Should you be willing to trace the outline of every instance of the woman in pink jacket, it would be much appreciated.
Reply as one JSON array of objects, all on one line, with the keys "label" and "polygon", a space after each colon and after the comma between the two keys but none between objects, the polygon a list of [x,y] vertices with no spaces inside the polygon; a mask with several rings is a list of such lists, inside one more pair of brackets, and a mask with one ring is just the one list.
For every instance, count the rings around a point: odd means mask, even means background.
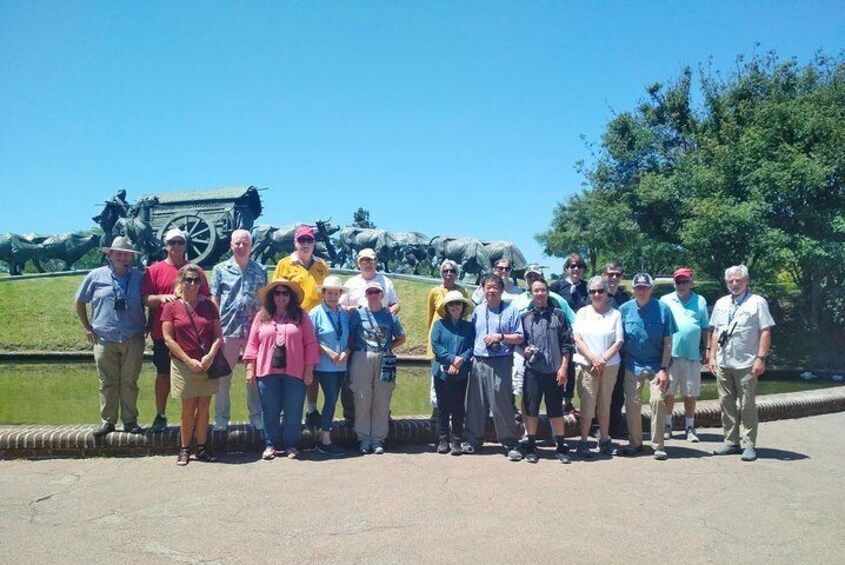
[{"label": "woman in pink jacket", "polygon": [[[276,458],[278,445],[283,447],[285,456],[292,459],[298,459],[302,409],[305,397],[306,386],[312,382],[314,367],[319,361],[320,355],[314,327],[309,315],[300,307],[303,292],[297,283],[281,278],[276,278],[258,292],[263,305],[253,322],[243,358],[246,365],[246,377],[250,384],[257,383],[263,413],[265,448],[262,457],[267,460]],[[280,427],[280,415],[283,410],[284,416]]]}]

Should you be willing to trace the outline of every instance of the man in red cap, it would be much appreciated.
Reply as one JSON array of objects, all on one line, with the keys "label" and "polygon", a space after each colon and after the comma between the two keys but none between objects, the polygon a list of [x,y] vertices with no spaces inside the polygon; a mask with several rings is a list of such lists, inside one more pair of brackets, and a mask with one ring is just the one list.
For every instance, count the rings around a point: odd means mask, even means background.
[{"label": "man in red cap", "polygon": [[[271,279],[284,278],[298,284],[303,292],[301,307],[306,313],[321,303],[321,296],[317,287],[322,284],[330,272],[324,260],[314,256],[315,240],[313,228],[307,225],[301,225],[295,232],[294,240],[295,250],[291,255],[280,260]],[[308,407],[305,420],[306,425],[318,427],[320,423],[320,414],[316,408],[319,384],[316,379],[307,387],[306,392]]]},{"label": "man in red cap", "polygon": [[692,442],[698,442],[694,421],[696,402],[700,392],[701,374],[701,364],[707,362],[707,353],[706,349],[710,335],[707,305],[705,299],[693,291],[693,271],[688,268],[680,268],[673,273],[675,291],[660,298],[671,310],[678,331],[672,336],[672,362],[669,370],[670,382],[665,400],[666,412],[664,427],[664,439],[670,439],[672,430],[672,411],[674,403],[674,397],[680,390],[684,397],[686,439]]}]

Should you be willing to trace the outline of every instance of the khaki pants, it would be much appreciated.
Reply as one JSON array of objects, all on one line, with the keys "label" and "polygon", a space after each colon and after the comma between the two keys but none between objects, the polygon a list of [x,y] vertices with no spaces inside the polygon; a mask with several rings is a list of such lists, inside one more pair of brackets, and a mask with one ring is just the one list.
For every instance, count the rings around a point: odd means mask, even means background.
[{"label": "khaki pants", "polygon": [[597,376],[592,374],[586,365],[576,364],[576,385],[580,401],[581,418],[591,419],[597,416],[609,416],[612,396],[619,370],[618,365],[606,366],[601,375]]},{"label": "khaki pants", "polygon": [[665,398],[668,393],[660,389],[655,378],[655,374],[645,370],[638,375],[626,369],[624,385],[626,418],[628,427],[630,445],[635,448],[641,446],[643,442],[642,419],[641,413],[642,405],[642,393],[647,380],[650,388],[651,427],[651,442],[653,447],[662,449],[664,445],[663,428],[666,412]]},{"label": "khaki pants", "polygon": [[751,368],[737,369],[718,367],[716,376],[720,402],[722,423],[724,430],[724,442],[733,445],[740,445],[744,448],[749,447],[755,447],[756,443],[758,426],[758,414],[756,404],[756,395],[757,379],[751,373]]},{"label": "khaki pants", "polygon": [[354,351],[350,359],[349,366],[350,388],[354,396],[355,416],[355,430],[359,441],[376,442],[383,442],[388,435],[389,425],[390,402],[396,383],[383,381],[379,378],[381,365],[380,358],[380,353],[369,351]]},{"label": "khaki pants", "polygon": [[143,359],[144,343],[143,334],[122,343],[113,343],[101,342],[94,345],[94,358],[100,381],[100,410],[101,418],[104,423],[117,424],[119,409],[121,418],[124,424],[138,421],[137,399],[139,389],[137,383],[140,373]]}]

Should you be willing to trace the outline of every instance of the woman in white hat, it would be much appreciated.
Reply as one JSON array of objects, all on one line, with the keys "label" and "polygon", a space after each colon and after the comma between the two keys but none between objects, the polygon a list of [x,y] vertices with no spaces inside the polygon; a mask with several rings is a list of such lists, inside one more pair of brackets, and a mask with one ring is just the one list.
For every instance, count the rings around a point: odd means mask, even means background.
[{"label": "woman in white hat", "polygon": [[[142,431],[137,422],[138,415],[137,404],[138,388],[137,384],[142,364],[146,321],[141,292],[143,272],[132,266],[138,253],[128,238],[119,235],[112,242],[111,246],[100,248],[108,257],[109,265],[94,269],[87,274],[76,294],[76,311],[89,344],[93,345],[95,363],[100,381],[100,411],[101,425],[93,431],[95,437],[102,437],[115,430],[119,410],[125,432],[138,433]],[[86,306],[88,302],[92,304],[90,322]]]},{"label": "woman in white hat", "polygon": [[310,311],[310,316],[314,325],[320,350],[320,361],[315,368],[315,375],[323,391],[324,403],[320,421],[321,439],[317,446],[317,451],[336,456],[345,454],[345,449],[331,442],[331,429],[337,401],[344,382],[350,350],[349,327],[350,315],[339,303],[342,295],[345,291],[341,277],[332,275],[325,278],[322,284],[316,287],[322,298],[321,303]]},{"label": "woman in white hat", "polygon": [[459,290],[448,291],[436,310],[440,318],[435,321],[431,331],[431,346],[435,357],[432,363],[432,373],[439,412],[439,437],[437,452],[443,454],[461,455],[462,451],[461,443],[463,432],[466,392],[475,335],[474,326],[464,318],[472,313],[474,306]]},{"label": "woman in white hat", "polygon": [[[262,457],[267,460],[274,459],[280,446],[284,449],[284,455],[292,459],[300,458],[299,445],[302,409],[307,385],[313,381],[314,368],[319,361],[320,355],[312,319],[301,308],[303,292],[298,284],[283,278],[276,278],[259,291],[262,307],[252,324],[243,359],[246,364],[246,377],[249,384],[257,383],[263,413],[265,448]],[[284,416],[280,427],[280,416],[283,410]]]},{"label": "woman in white hat", "polygon": [[384,454],[384,444],[389,428],[390,403],[395,386],[396,368],[396,359],[391,350],[405,342],[405,331],[395,314],[391,313],[382,303],[384,291],[378,282],[370,280],[365,290],[367,305],[358,307],[351,315],[350,330],[353,341],[353,352],[349,364],[350,388],[354,396],[355,416],[355,430],[359,440],[361,453]]}]

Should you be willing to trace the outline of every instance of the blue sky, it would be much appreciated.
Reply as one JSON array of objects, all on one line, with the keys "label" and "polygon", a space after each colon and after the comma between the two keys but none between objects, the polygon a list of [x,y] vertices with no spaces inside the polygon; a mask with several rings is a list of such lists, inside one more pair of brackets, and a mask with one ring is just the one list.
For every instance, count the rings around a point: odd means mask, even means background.
[{"label": "blue sky", "polygon": [[258,222],[279,225],[328,217],[347,225],[358,206],[370,209],[372,221],[382,228],[514,240],[529,258],[560,269],[560,260],[545,258],[532,236],[548,227],[555,204],[582,186],[574,164],[591,156],[580,136],[596,143],[613,113],[634,108],[649,83],[672,81],[685,66],[711,62],[714,69],[731,71],[737,54],[776,50],[781,57],[806,61],[819,49],[834,54],[843,48],[844,2],[379,2],[49,2],[5,0],[0,4],[0,231],[56,233],[90,228],[99,203],[124,186],[131,202],[142,193],[247,184],[264,187],[265,213]]}]

